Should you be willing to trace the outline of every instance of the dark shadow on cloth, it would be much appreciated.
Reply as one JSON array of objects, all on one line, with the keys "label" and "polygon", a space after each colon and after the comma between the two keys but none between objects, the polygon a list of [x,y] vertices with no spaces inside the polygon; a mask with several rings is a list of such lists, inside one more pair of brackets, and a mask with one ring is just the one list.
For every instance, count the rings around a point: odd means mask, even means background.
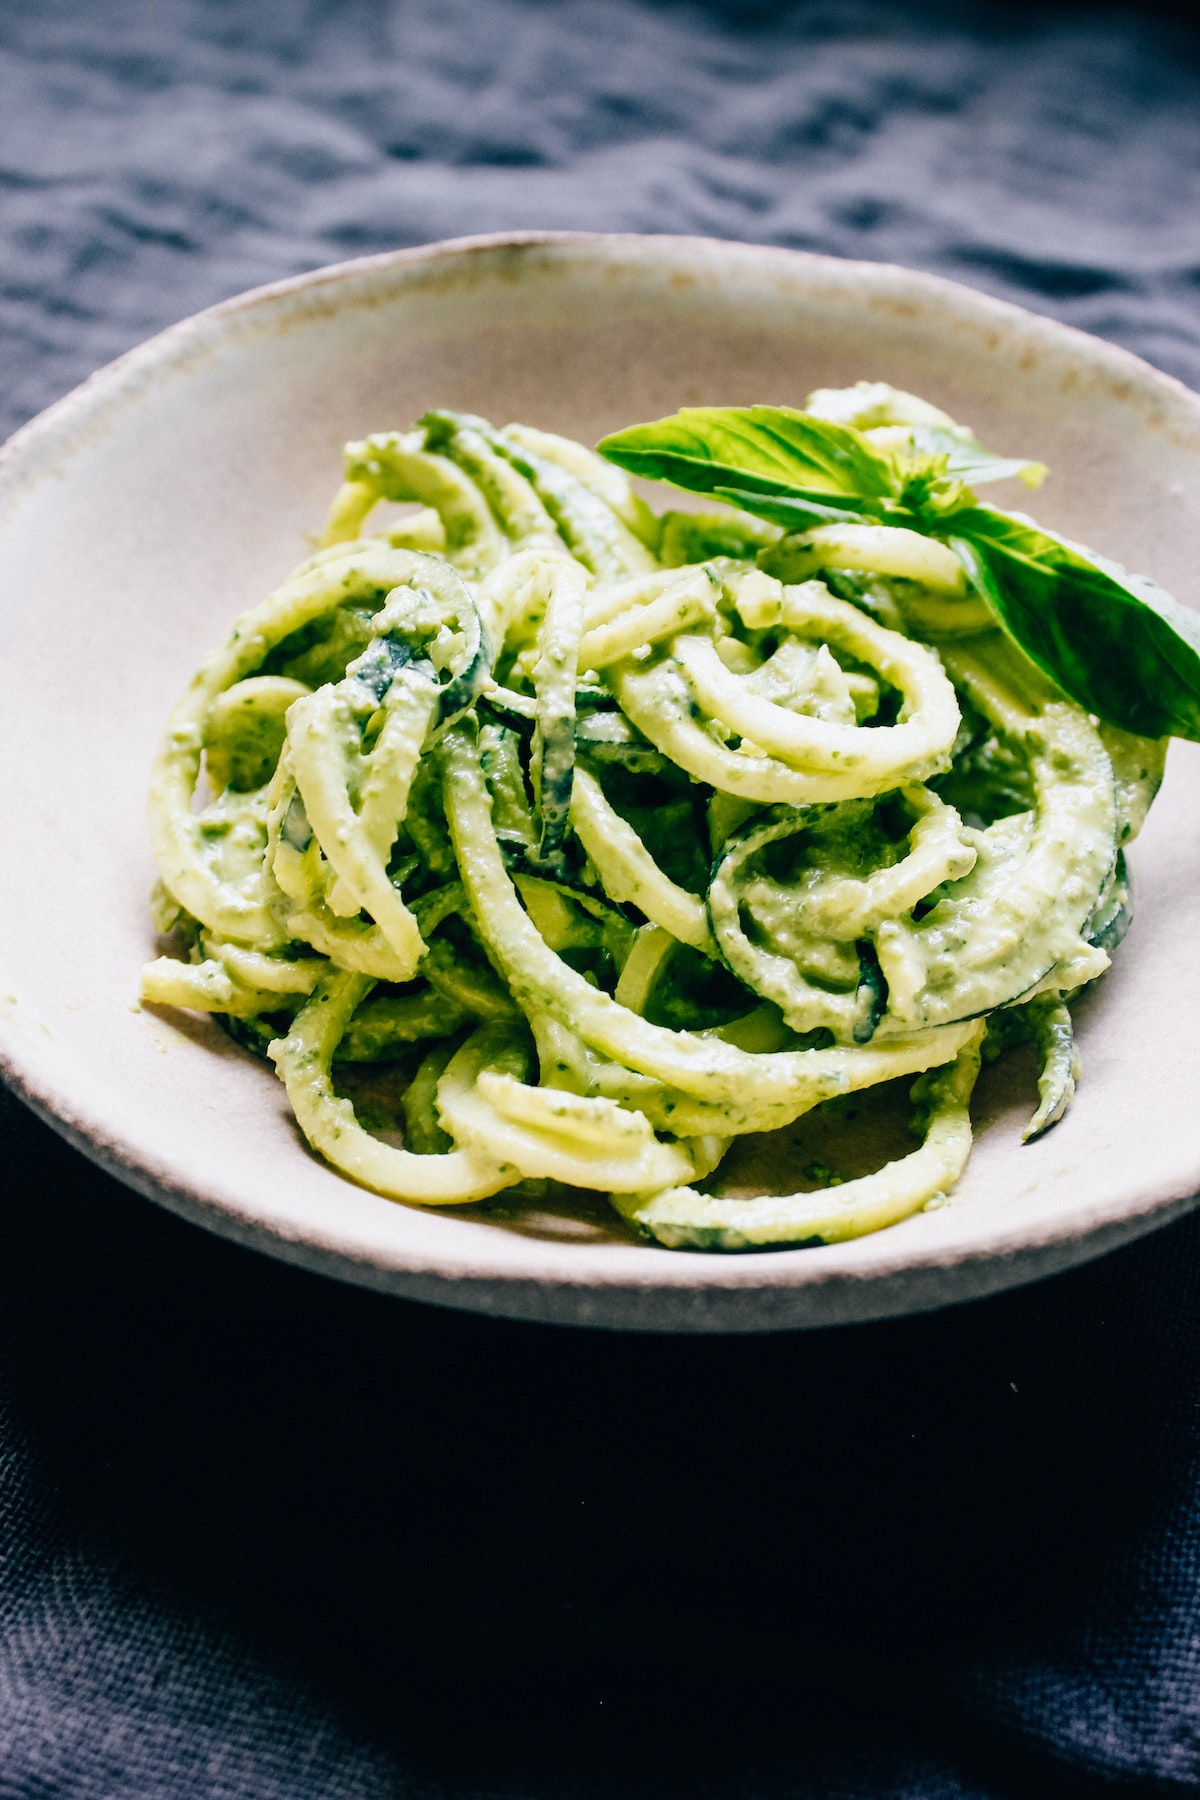
[{"label": "dark shadow on cloth", "polygon": [[783,1757],[806,1719],[812,1744],[853,1743],[865,1710],[895,1738],[941,1707],[977,1658],[1008,1644],[1020,1656],[1080,1617],[1175,1504],[1172,1452],[1200,1386],[1200,1347],[1176,1322],[1196,1315],[1199,1218],[1072,1275],[941,1315],[823,1333],[725,1339],[634,1337],[507,1324],[391,1301],[285,1268],[207,1237],[128,1194],[28,1120],[38,1175],[15,1183],[3,1215],[3,1286],[18,1429],[72,1533],[106,1544],[182,1609],[214,1613],[379,1733],[439,1759],[509,1742],[553,1756],[603,1726],[608,1755],[652,1736],[668,1767],[671,1745],[705,1745],[718,1762],[752,1731],[759,1754]]}]

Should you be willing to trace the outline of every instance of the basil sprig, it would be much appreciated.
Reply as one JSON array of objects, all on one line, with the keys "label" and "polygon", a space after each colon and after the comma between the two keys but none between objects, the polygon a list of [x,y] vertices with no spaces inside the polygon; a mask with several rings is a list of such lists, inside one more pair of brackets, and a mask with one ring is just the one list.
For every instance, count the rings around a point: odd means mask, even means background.
[{"label": "basil sprig", "polygon": [[1041,465],[991,455],[966,434],[935,425],[910,427],[904,449],[883,449],[858,430],[791,409],[757,406],[746,408],[694,408],[608,436],[597,446],[601,454],[633,473],[713,496],[797,534],[828,524],[889,524],[915,530],[944,542],[958,555],[973,590],[985,599],[1008,636],[1073,700],[1111,725],[1147,737],[1177,736],[1200,741],[1200,618],[1154,584],[1018,515],[980,504],[969,486],[1016,476],[1037,481]]}]

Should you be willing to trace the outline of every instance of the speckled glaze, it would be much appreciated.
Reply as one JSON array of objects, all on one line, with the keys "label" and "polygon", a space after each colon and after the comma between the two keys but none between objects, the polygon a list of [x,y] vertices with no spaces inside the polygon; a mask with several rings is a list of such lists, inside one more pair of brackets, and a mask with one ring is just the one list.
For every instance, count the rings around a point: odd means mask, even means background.
[{"label": "speckled glaze", "polygon": [[1029,1068],[1001,1064],[980,1084],[976,1151],[951,1205],[864,1240],[828,1248],[715,1257],[642,1246],[592,1217],[418,1211],[353,1188],[307,1152],[274,1074],[202,1019],[133,1009],[139,964],[153,951],[143,791],[165,709],[210,645],[299,558],[337,480],[343,439],[407,422],[434,403],[519,419],[586,439],[687,403],[801,402],[810,387],[886,377],[972,423],[990,447],[1046,459],[1053,474],[1034,504],[1040,519],[1157,578],[1188,603],[1200,604],[1200,398],[1124,352],[961,287],[901,269],[689,238],[534,234],[462,241],[355,262],[252,293],[181,324],[106,369],[19,433],[0,456],[0,758],[0,843],[0,1062],[15,1089],[77,1147],[146,1195],[224,1236],[351,1281],[442,1304],[522,1318],[643,1330],[748,1331],[831,1324],[937,1307],[1047,1274],[1116,1246],[1189,1208],[1200,1181],[1200,1123],[1191,1064],[1200,988],[1200,837],[1195,820],[1200,751],[1176,744],[1162,795],[1132,856],[1139,912],[1111,973],[1077,1010],[1085,1074],[1068,1119],[1034,1146],[1019,1143],[1032,1092]]}]

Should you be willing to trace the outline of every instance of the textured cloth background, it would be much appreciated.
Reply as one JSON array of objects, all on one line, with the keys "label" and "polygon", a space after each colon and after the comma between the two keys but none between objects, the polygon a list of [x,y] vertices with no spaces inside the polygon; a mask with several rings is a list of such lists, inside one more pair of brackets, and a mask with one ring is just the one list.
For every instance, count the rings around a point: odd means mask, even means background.
[{"label": "textured cloth background", "polygon": [[[0,1095],[0,1796],[477,1800],[963,1800],[1200,1790],[1200,1222],[1187,1222],[1074,1275],[948,1314],[809,1337],[707,1341],[624,1338],[489,1323],[346,1290],[209,1239],[117,1187]],[[330,259],[459,232],[540,225],[706,232],[912,263],[964,278],[1111,337],[1200,386],[1200,52],[1191,31],[1140,8],[688,7],[623,0],[445,0],[406,4],[280,0],[0,4],[0,416],[10,428],[112,355],[200,304]]]}]

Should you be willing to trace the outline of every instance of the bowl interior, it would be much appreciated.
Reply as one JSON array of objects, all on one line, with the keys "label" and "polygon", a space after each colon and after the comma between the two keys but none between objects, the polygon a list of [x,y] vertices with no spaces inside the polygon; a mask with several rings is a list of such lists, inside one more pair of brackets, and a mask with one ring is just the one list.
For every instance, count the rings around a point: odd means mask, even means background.
[{"label": "bowl interior", "polygon": [[19,1088],[82,1147],[145,1192],[219,1231],[345,1277],[438,1301],[521,1316],[652,1329],[760,1329],[861,1318],[960,1299],[1094,1254],[1186,1207],[1200,1179],[1200,1116],[1190,1097],[1193,1020],[1200,993],[1200,843],[1190,823],[1197,751],[1176,744],[1165,788],[1133,857],[1139,915],[1108,976],[1078,1009],[1085,1074],[1069,1117],[1037,1145],[1021,1146],[1032,1072],[1017,1061],[992,1071],[979,1091],[977,1148],[952,1205],[851,1245],[721,1259],[634,1244],[604,1215],[433,1213],[392,1204],[349,1185],[307,1152],[274,1075],[206,1022],[133,1009],[138,967],[155,945],[145,906],[153,874],[143,822],[147,770],[166,710],[208,648],[300,558],[338,480],[342,442],[444,404],[594,439],[607,430],[693,403],[801,402],[811,387],[881,377],[922,394],[973,425],[990,448],[1039,456],[1053,472],[1033,504],[1040,519],[1156,577],[1188,603],[1200,601],[1200,401],[1116,350],[968,291],[897,270],[696,240],[565,238],[465,245],[378,259],[262,292],[186,323],[96,378],[13,440],[0,467],[0,604],[6,653],[0,668],[0,831],[9,876],[0,889],[0,1049]]}]

